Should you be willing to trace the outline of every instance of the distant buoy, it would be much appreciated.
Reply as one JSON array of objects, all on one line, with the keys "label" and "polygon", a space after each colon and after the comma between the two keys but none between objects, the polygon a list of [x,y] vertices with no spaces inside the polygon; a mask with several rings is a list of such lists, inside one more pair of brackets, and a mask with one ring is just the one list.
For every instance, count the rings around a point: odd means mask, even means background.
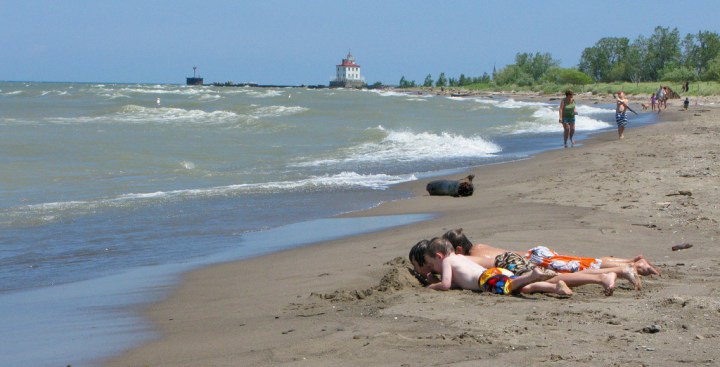
[{"label": "distant buoy", "polygon": [[157,97],[156,100],[156,104],[159,105],[160,105],[161,101],[160,102],[160,97]]},{"label": "distant buoy", "polygon": [[288,96],[289,100],[292,96],[290,93]]}]

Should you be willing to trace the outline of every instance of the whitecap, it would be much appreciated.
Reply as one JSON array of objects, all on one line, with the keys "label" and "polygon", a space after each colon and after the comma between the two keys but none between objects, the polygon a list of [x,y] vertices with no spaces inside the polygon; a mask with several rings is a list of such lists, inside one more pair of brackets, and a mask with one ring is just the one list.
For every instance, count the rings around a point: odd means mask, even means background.
[{"label": "whitecap", "polygon": [[337,189],[342,190],[362,188],[378,190],[383,190],[394,184],[416,180],[416,176],[412,175],[362,174],[350,171],[346,171],[335,174],[328,174],[308,177],[297,181],[283,181],[229,185],[223,186],[140,193],[127,193],[108,198],[100,198],[93,200],[58,202],[43,203],[11,208],[0,213],[0,223],[18,225],[35,225],[89,214],[105,209],[130,208],[172,201],[251,194],[270,194],[282,192],[308,192]]},{"label": "whitecap", "polygon": [[308,108],[299,106],[267,106],[263,107],[259,107],[253,112],[251,116],[256,118],[271,117],[276,117],[292,115],[304,112],[309,110]]},{"label": "whitecap", "polygon": [[337,157],[318,159],[297,163],[296,166],[314,166],[343,164],[361,162],[409,162],[427,160],[435,160],[439,157],[444,157],[442,159],[491,157],[503,150],[499,146],[478,136],[467,137],[446,132],[437,133],[427,132],[416,133],[408,130],[402,131],[388,130],[381,126],[374,129],[384,132],[385,136],[378,142],[368,142],[344,149],[333,154]]},{"label": "whitecap", "polygon": [[222,110],[209,112],[200,110],[188,110],[179,108],[163,107],[146,107],[135,105],[125,105],[118,112],[106,115],[96,116],[85,116],[69,118],[47,118],[46,121],[53,123],[62,123],[66,124],[79,123],[130,123],[135,124],[158,123],[162,124],[177,123],[208,124],[217,124],[237,122],[239,114]]},{"label": "whitecap", "polygon": [[[559,109],[548,106],[544,106],[535,110],[531,116],[533,120],[518,121],[508,125],[498,126],[496,129],[502,133],[511,134],[519,134],[548,133],[562,131],[562,125],[558,122],[559,114]],[[576,116],[576,122],[575,127],[576,131],[594,131],[604,129],[612,125],[593,117],[592,115],[612,113],[612,110],[590,107],[585,109],[578,106],[579,115]]]}]

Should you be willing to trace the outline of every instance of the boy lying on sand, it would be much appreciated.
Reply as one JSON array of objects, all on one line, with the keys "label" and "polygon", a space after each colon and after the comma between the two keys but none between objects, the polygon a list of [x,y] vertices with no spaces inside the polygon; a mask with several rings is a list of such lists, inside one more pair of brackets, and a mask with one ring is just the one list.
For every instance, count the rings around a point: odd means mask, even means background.
[{"label": "boy lying on sand", "polygon": [[431,284],[427,287],[437,290],[448,290],[454,287],[469,290],[482,290],[502,295],[522,293],[553,293],[561,295],[571,295],[572,291],[562,280],[555,283],[546,282],[556,274],[543,272],[537,268],[532,271],[520,276],[514,276],[506,270],[499,268],[486,269],[464,256],[455,254],[452,245],[446,239],[436,238],[430,243],[425,253],[425,258],[432,270],[442,275],[440,282]]},{"label": "boy lying on sand", "polygon": [[[562,281],[571,288],[588,284],[596,284],[603,287],[605,296],[609,296],[613,294],[617,277],[619,276],[631,282],[639,290],[641,285],[639,278],[632,267],[628,266],[623,267],[582,271],[577,273],[558,273],[535,266],[522,257],[512,252],[507,252],[498,256],[494,264],[485,258],[461,255],[484,268],[499,268],[509,271],[512,275],[521,276],[532,271],[536,268],[543,272],[556,275],[547,281],[553,284]],[[421,283],[426,284],[435,283],[440,281],[433,272],[430,265],[426,260],[425,255],[430,242],[434,240],[423,240],[414,245],[410,250],[409,257],[415,271],[415,275]]]}]

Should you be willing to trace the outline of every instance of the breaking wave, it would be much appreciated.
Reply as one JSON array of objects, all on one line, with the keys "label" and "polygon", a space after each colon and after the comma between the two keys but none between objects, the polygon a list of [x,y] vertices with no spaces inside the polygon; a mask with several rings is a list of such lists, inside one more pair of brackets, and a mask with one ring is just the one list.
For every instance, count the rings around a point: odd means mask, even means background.
[{"label": "breaking wave", "polygon": [[131,209],[139,206],[157,204],[174,201],[254,194],[269,194],[293,192],[311,192],[333,190],[366,189],[383,190],[392,185],[418,179],[413,175],[363,174],[347,171],[342,173],[313,176],[296,181],[284,181],[231,185],[205,188],[123,194],[114,197],[91,200],[56,202],[38,204],[9,208],[0,212],[0,224],[21,225],[37,225],[93,213],[102,209],[125,208]]},{"label": "breaking wave", "polygon": [[299,166],[314,166],[358,162],[385,162],[392,161],[407,162],[427,160],[436,160],[438,156],[445,159],[482,157],[490,157],[500,152],[501,148],[497,145],[478,136],[466,137],[445,132],[439,133],[423,132],[417,133],[410,131],[396,131],[385,129],[382,125],[372,129],[383,133],[385,137],[379,142],[368,142],[344,149],[337,154],[337,158],[325,158],[297,164]]}]

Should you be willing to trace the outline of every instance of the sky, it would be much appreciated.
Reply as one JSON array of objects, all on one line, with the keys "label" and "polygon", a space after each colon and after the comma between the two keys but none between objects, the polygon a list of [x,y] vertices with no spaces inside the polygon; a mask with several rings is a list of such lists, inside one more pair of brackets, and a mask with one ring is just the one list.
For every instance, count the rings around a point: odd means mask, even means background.
[{"label": "sky", "polygon": [[516,53],[549,53],[565,67],[576,67],[583,50],[605,37],[627,37],[632,41],[640,35],[650,37],[657,26],[677,28],[681,37],[700,31],[720,32],[720,0],[675,1],[664,0],[644,1],[559,1],[555,0],[475,1],[366,0],[362,1],[316,0],[0,0],[0,81],[13,81],[184,84],[186,77],[193,76],[193,65],[206,83],[231,81],[278,85],[326,85],[334,77],[336,65],[351,51],[367,83],[398,84],[401,77],[421,83],[429,73],[434,80],[442,72],[448,77],[476,77],[514,63]]}]

